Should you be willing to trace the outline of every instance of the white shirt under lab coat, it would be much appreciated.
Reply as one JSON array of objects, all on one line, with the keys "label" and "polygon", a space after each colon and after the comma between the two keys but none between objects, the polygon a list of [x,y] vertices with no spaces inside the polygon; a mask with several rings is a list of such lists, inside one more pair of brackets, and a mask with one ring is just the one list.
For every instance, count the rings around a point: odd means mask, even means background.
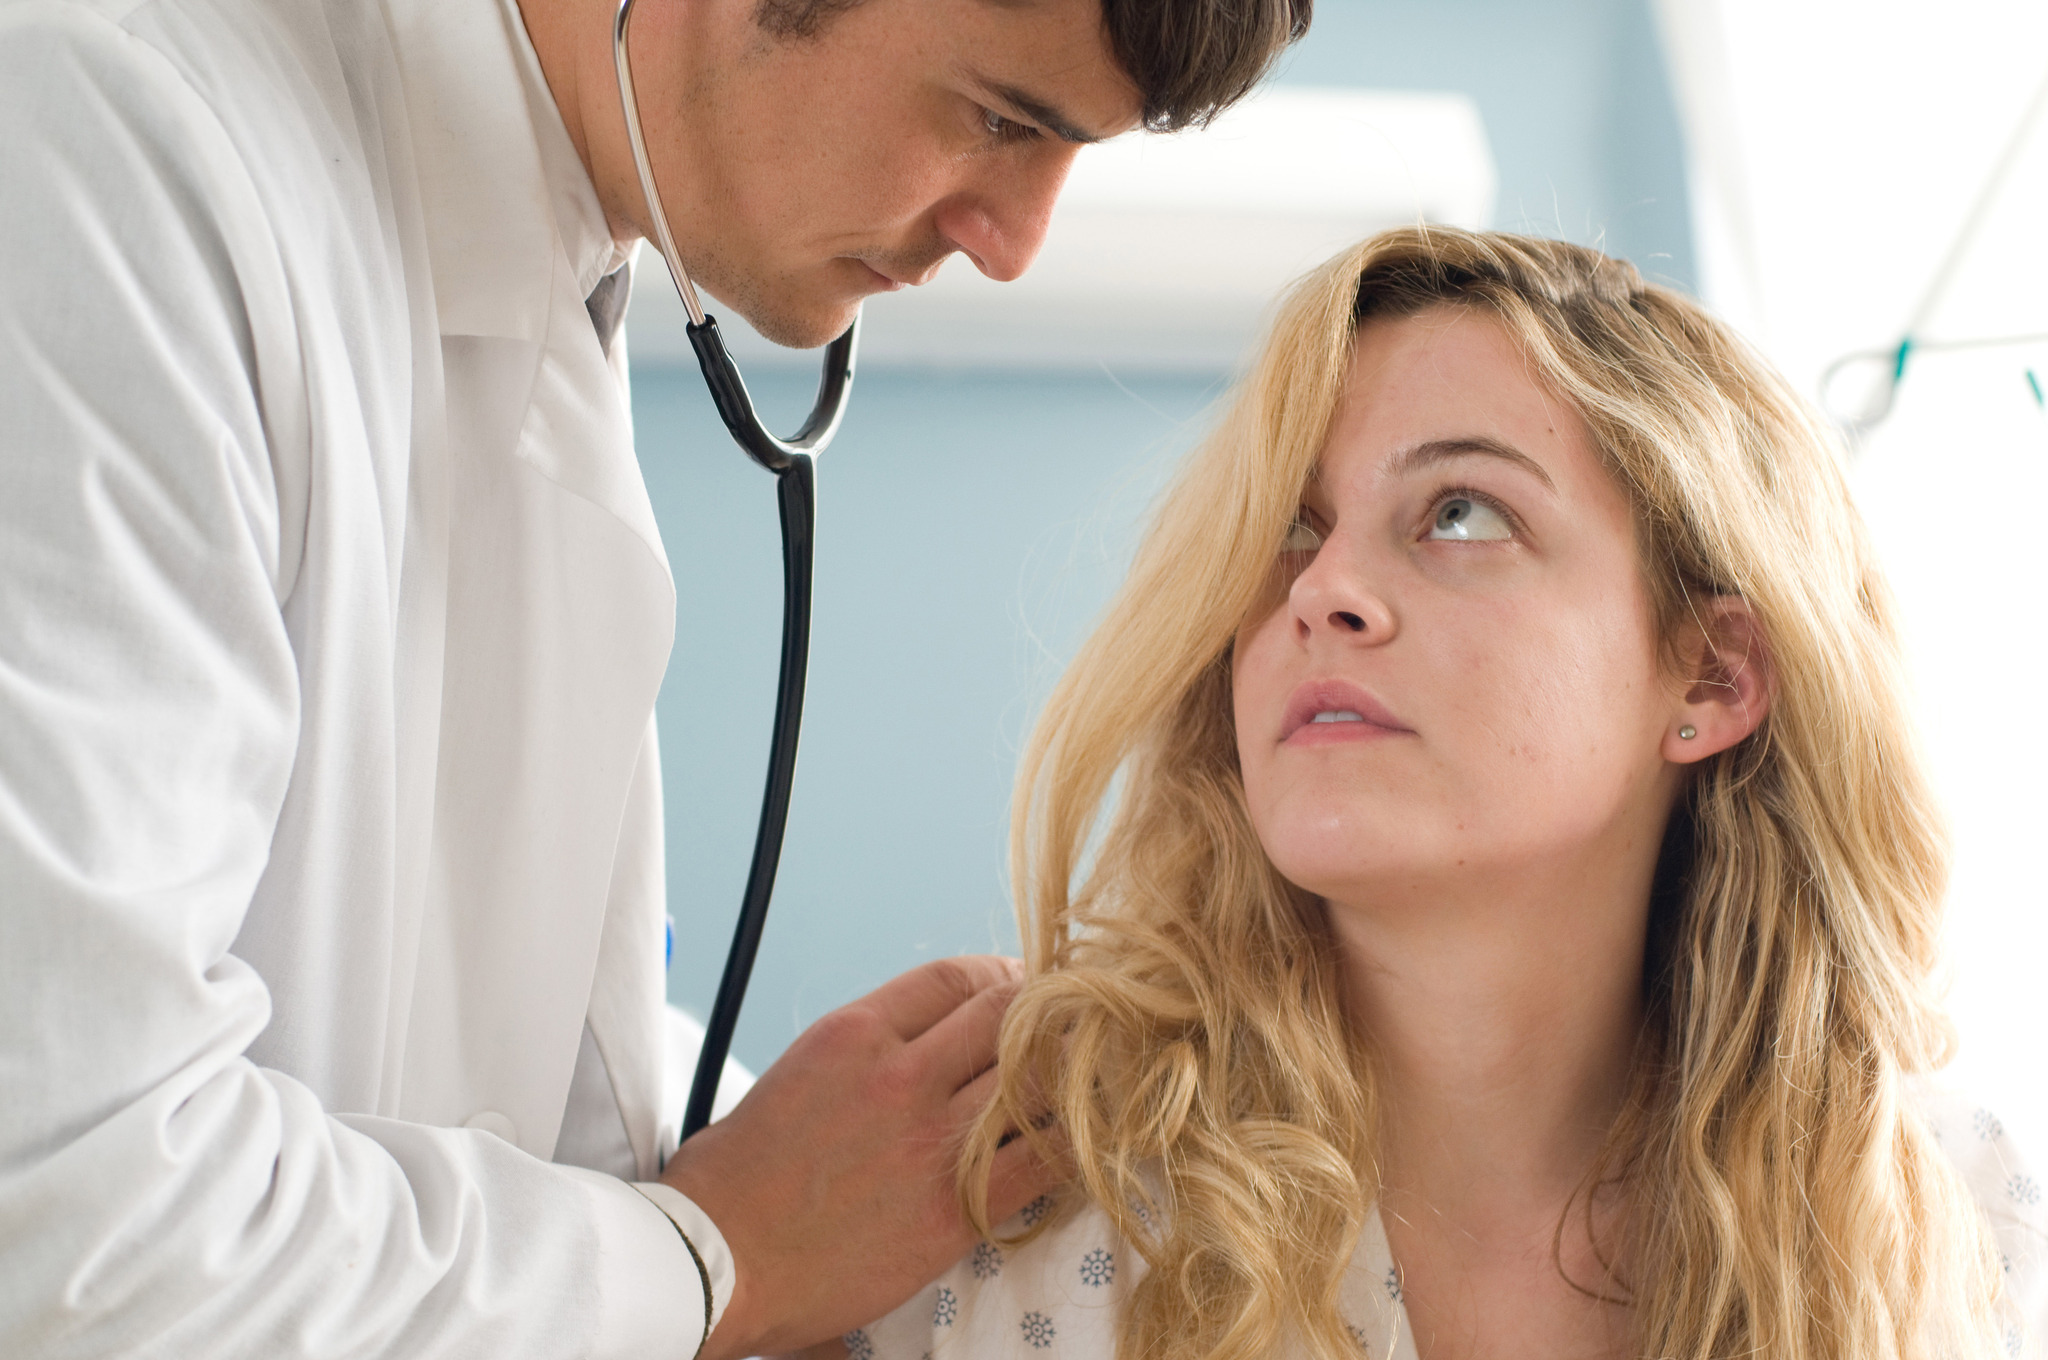
[{"label": "white shirt under lab coat", "polygon": [[0,1355],[686,1357],[704,1328],[702,1284],[672,1224],[622,1179],[549,1163],[557,1151],[650,1180],[675,1134],[663,1107],[663,873],[653,705],[672,642],[673,584],[633,452],[623,373],[601,350],[583,301],[614,255],[591,193],[507,0],[0,0]]}]

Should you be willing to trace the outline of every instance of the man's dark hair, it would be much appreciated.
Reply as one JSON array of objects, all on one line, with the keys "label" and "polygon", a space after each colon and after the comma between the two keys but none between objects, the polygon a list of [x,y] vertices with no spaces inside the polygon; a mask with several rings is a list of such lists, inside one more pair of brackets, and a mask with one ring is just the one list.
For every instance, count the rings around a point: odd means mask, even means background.
[{"label": "man's dark hair", "polygon": [[1142,94],[1144,127],[1157,133],[1201,126],[1249,93],[1287,46],[1307,32],[1313,0],[1103,0],[1104,19],[1116,60]]},{"label": "man's dark hair", "polygon": [[[1249,92],[1288,45],[1308,31],[1313,0],[1102,0],[1104,23],[1116,61],[1141,92],[1144,126],[1155,132],[1201,126]],[[856,6],[861,0],[758,0],[755,15],[759,27],[780,38],[814,37],[832,17]]]}]

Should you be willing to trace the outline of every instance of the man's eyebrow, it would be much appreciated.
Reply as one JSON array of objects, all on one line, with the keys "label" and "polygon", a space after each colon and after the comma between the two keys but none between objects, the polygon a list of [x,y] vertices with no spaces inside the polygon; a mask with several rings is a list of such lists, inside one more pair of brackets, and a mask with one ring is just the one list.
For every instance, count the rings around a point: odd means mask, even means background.
[{"label": "man's eyebrow", "polygon": [[1396,475],[1402,475],[1463,456],[1476,455],[1499,458],[1522,467],[1554,492],[1555,485],[1551,477],[1535,459],[1509,445],[1485,436],[1463,436],[1424,442],[1401,451],[1393,460],[1391,471]]},{"label": "man's eyebrow", "polygon": [[1065,142],[1084,145],[1100,143],[1103,137],[1080,128],[1059,108],[1016,87],[979,78],[978,83],[998,102],[1009,106],[1010,111],[1023,114],[1024,120],[1043,128]]}]

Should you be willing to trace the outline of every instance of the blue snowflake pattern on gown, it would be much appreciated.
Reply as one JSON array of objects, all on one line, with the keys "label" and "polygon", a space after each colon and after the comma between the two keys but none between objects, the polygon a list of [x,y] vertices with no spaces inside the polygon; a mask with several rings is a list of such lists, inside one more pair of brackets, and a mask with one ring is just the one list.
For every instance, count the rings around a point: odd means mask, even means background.
[{"label": "blue snowflake pattern on gown", "polygon": [[2023,1174],[2014,1174],[2005,1182],[2005,1188],[2008,1195],[2015,1203],[2025,1206],[2032,1206],[2041,1202],[2042,1194],[2039,1184],[2030,1176]]},{"label": "blue snowflake pattern on gown", "polygon": [[1000,1274],[1003,1266],[1003,1256],[1000,1250],[990,1243],[985,1241],[976,1246],[970,1259],[970,1269],[977,1280],[989,1280]]},{"label": "blue snowflake pattern on gown", "polygon": [[841,1338],[847,1352],[848,1360],[875,1360],[875,1350],[871,1339],[864,1330],[857,1329],[844,1334]]},{"label": "blue snowflake pattern on gown", "polygon": [[1973,1118],[1973,1127],[1980,1140],[1991,1141],[2000,1138],[2004,1132],[2002,1124],[1990,1109],[1978,1109]]},{"label": "blue snowflake pattern on gown", "polygon": [[958,1297],[950,1287],[940,1286],[937,1293],[933,1315],[933,1324],[935,1328],[952,1326],[958,1317]]},{"label": "blue snowflake pattern on gown", "polygon": [[1390,1298],[1397,1304],[1404,1302],[1404,1295],[1398,1266],[1390,1266],[1384,1279],[1384,1284]]},{"label": "blue snowflake pattern on gown", "polygon": [[1370,1354],[1370,1346],[1366,1332],[1361,1327],[1347,1322],[1345,1326],[1348,1334],[1361,1353]]},{"label": "blue snowflake pattern on gown", "polygon": [[1099,1288],[1107,1285],[1113,1281],[1115,1274],[1115,1265],[1111,1252],[1098,1248],[1090,1251],[1083,1257],[1080,1266],[1080,1278],[1084,1284]]},{"label": "blue snowflake pattern on gown", "polygon": [[1042,1195],[1022,1208],[1020,1214],[1023,1226],[1028,1229],[1035,1226],[1044,1219],[1054,1205],[1052,1195]]},{"label": "blue snowflake pattern on gown", "polygon": [[2008,1356],[2016,1358],[2021,1356],[2023,1347],[2021,1331],[2016,1327],[2008,1326],[2005,1335],[2005,1348]]},{"label": "blue snowflake pattern on gown", "polygon": [[1056,1332],[1052,1319],[1044,1313],[1034,1311],[1025,1313],[1019,1326],[1024,1340],[1035,1349],[1049,1348],[1055,1338]]}]

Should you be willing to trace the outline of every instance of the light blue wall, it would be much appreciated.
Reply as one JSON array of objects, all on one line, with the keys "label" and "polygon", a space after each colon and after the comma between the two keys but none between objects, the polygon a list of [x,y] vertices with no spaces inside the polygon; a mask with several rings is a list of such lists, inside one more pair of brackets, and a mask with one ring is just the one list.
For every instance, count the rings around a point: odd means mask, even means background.
[{"label": "light blue wall", "polygon": [[1633,262],[1652,278],[1692,290],[1696,277],[1680,128],[1647,0],[1318,0],[1310,33],[1288,58],[1279,79],[1303,83],[1465,92],[1477,103],[1495,155],[1500,184],[1494,226],[1592,243]]},{"label": "light blue wall", "polygon": [[[924,958],[1014,946],[1001,868],[1009,780],[1029,712],[1119,577],[1134,522],[1220,384],[1207,376],[1115,380],[1107,375],[956,375],[882,371],[862,373],[849,424],[821,463],[814,634],[806,718],[784,865],[736,1051],[749,1064],[764,1065],[810,1020]],[[696,372],[671,369],[634,374],[641,459],[678,586],[678,636],[660,702],[671,908],[679,929],[670,996],[703,1014],[715,992],[751,849],[774,695],[781,571],[771,477],[746,460],[718,427]],[[809,377],[769,370],[753,380],[781,427],[794,427],[809,396]]]},{"label": "light blue wall", "polygon": [[[816,615],[809,703],[784,868],[736,1053],[763,1067],[812,1019],[925,958],[1013,943],[1003,879],[1006,804],[1015,754],[1033,707],[1115,583],[1148,498],[1222,389],[1223,375],[863,372],[845,432],[821,465]],[[1500,225],[1599,241],[1653,273],[1689,286],[1693,269],[1677,129],[1643,0],[1319,0],[1314,28],[1281,75],[1298,83],[1465,90],[1478,101],[1500,165]],[[660,701],[672,911],[679,927],[670,996],[702,1013],[714,992],[751,848],[774,688],[780,569],[771,480],[728,443],[692,370],[635,368],[635,409],[643,465],[679,587],[677,642]],[[794,425],[809,397],[809,374],[769,369],[752,380],[779,427]]]}]

